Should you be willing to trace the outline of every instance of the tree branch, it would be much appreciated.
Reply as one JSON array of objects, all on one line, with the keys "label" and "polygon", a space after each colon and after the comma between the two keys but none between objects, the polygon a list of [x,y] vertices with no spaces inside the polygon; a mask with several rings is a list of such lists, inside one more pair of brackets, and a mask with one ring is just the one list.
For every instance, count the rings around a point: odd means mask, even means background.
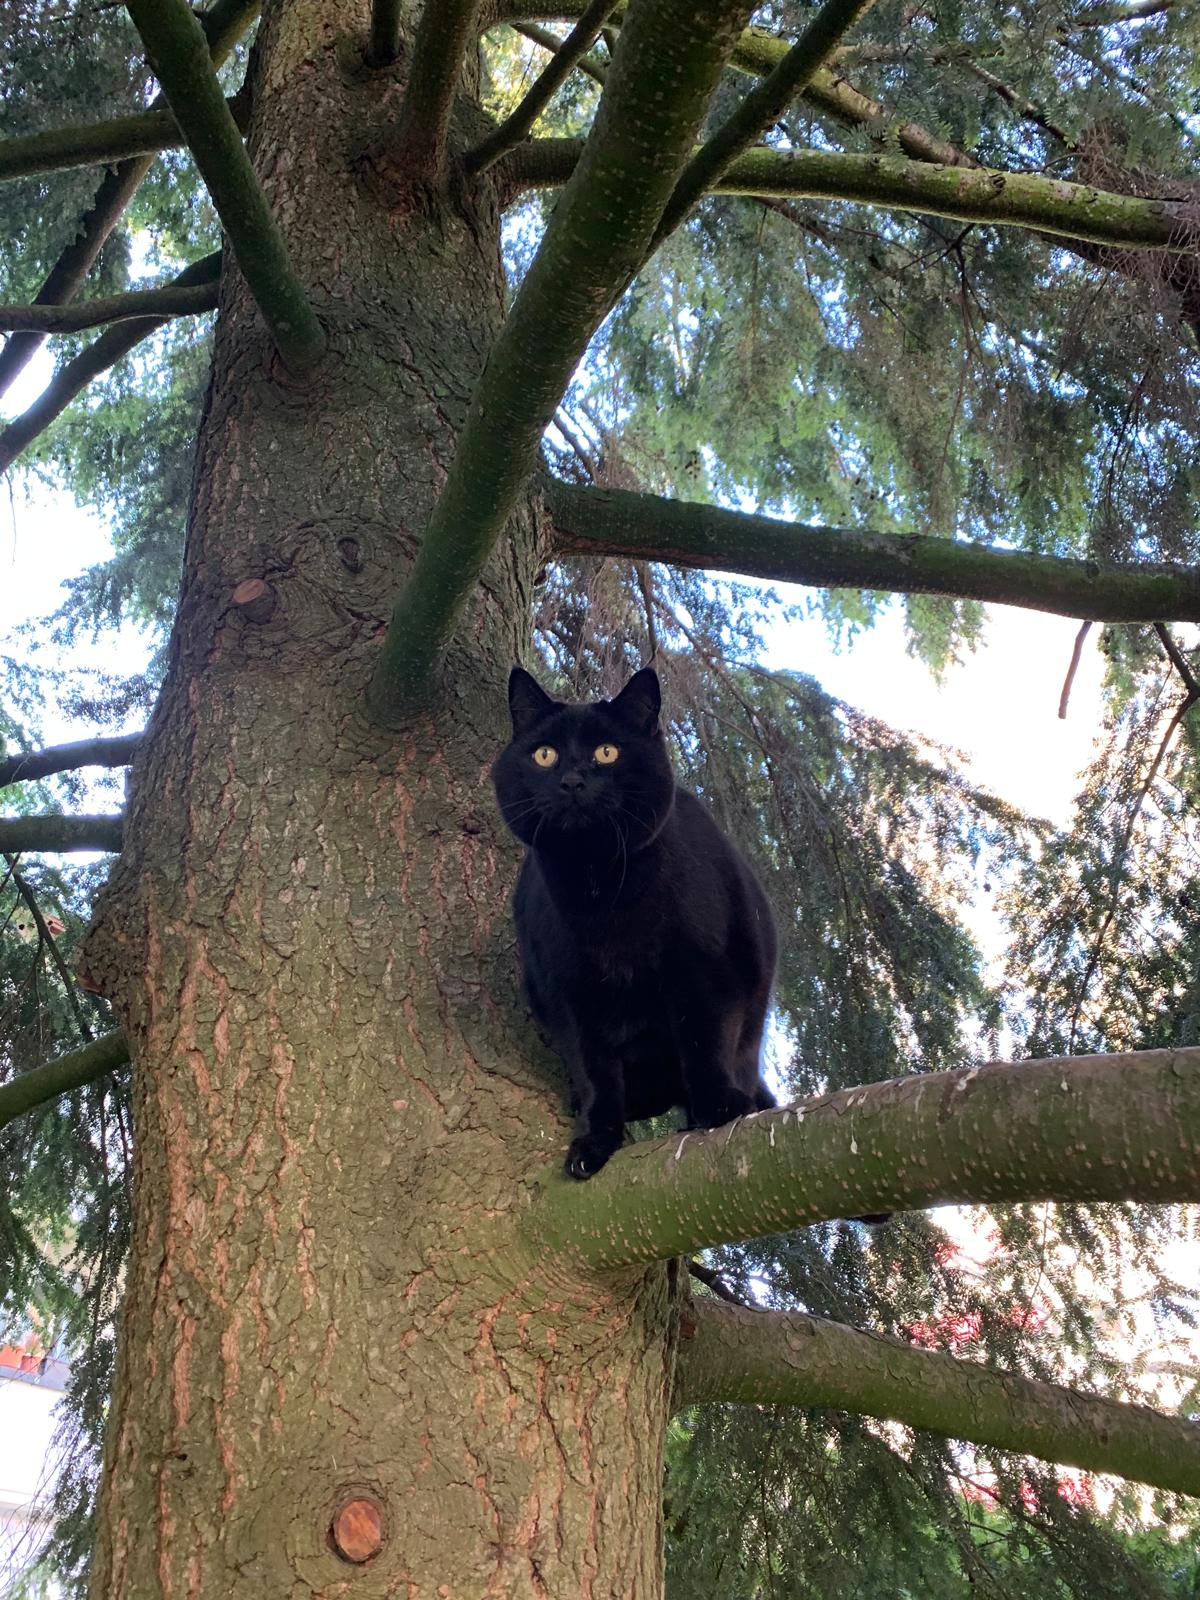
[{"label": "tree branch", "polygon": [[143,737],[141,733],[128,735],[96,738],[8,756],[0,760],[0,789],[20,781],[30,781],[61,772],[89,766],[118,767],[129,764]]},{"label": "tree branch", "polygon": [[[863,155],[813,150],[785,152],[759,147],[735,160],[715,186],[716,193],[853,201],[889,209],[1034,230],[1059,238],[1100,245],[1188,253],[1200,246],[1200,230],[1186,201],[1140,198],[1032,174],[1013,173],[978,167],[950,167],[888,155]],[[577,140],[544,139],[527,142],[507,157],[506,174],[516,188],[549,186],[567,181],[582,148]]]},{"label": "tree branch", "polygon": [[569,35],[559,44],[550,61],[510,116],[486,139],[466,156],[465,164],[468,171],[476,173],[484,171],[528,136],[537,120],[574,67],[581,63],[595,41],[606,18],[614,8],[617,0],[592,0]]},{"label": "tree branch", "polygon": [[407,173],[409,180],[432,181],[440,170],[444,156],[447,132],[466,52],[475,32],[475,20],[481,0],[425,0],[413,48],[406,90],[393,139],[388,144],[388,158]]},{"label": "tree branch", "polygon": [[81,1036],[87,1044],[93,1043],[93,1034],[80,1002],[75,983],[29,883],[17,870],[18,860],[15,855],[5,852],[3,857],[9,869],[8,873],[18,893],[25,903],[34,921],[40,940],[49,950]]},{"label": "tree branch", "polygon": [[1188,1420],[985,1367],[942,1352],[914,1348],[886,1335],[872,1335],[812,1316],[750,1309],[696,1300],[690,1314],[691,1335],[680,1340],[677,1357],[675,1405],[712,1401],[832,1407],[886,1419],[947,1437],[1037,1456],[1047,1461],[1120,1476],[1178,1492],[1200,1496],[1200,1426]]},{"label": "tree branch", "polygon": [[128,8],[221,219],[242,272],[284,363],[295,372],[305,371],[321,359],[326,339],[291,265],[284,240],[257,179],[241,137],[216,78],[203,31],[184,0],[126,0]]},{"label": "tree branch", "polygon": [[1200,1048],[1052,1059],[922,1075],[833,1093],[794,1107],[758,1113],[716,1130],[675,1135],[621,1149],[598,1175],[585,1183],[569,1180],[556,1164],[525,1219],[535,1248],[559,1254],[576,1268],[601,1269],[631,1266],[840,1217],[922,1208],[934,1204],[1094,1200],[1157,1203],[1200,1200]]},{"label": "tree branch", "polygon": [[90,851],[119,853],[121,849],[123,819],[121,815],[52,815],[30,815],[0,818],[0,852],[68,853]]},{"label": "tree branch", "polygon": [[388,67],[398,57],[402,7],[401,0],[371,0],[371,19],[366,56],[367,65],[376,68]]},{"label": "tree branch", "polygon": [[[78,292],[108,239],[153,163],[153,154],[144,154],[122,162],[103,176],[92,204],[34,299],[39,306],[67,304]],[[224,62],[239,38],[257,14],[260,0],[219,0],[198,19],[214,71]],[[4,394],[44,341],[39,332],[19,332],[10,337],[0,355],[0,394]],[[163,104],[163,95],[157,95],[149,113],[154,115]]]},{"label": "tree branch", "polygon": [[20,1074],[0,1085],[0,1128],[26,1112],[96,1079],[126,1064],[129,1059],[128,1045],[123,1031],[115,1030],[80,1049],[63,1055],[45,1065]]},{"label": "tree branch", "polygon": [[[552,54],[557,54],[562,41],[553,33],[534,25],[514,22],[510,25],[519,33]],[[583,55],[576,64],[580,69],[603,87],[606,81],[607,69],[593,56]]]},{"label": "tree branch", "polygon": [[386,721],[428,694],[450,634],[516,502],[545,429],[590,339],[640,264],[748,7],[747,0],[645,0],[624,24],[595,124],[495,344],[479,384],[449,472],[408,581],[395,609],[370,690],[368,703],[375,716]]},{"label": "tree branch", "polygon": [[179,286],[178,281],[156,288],[105,296],[71,304],[58,304],[0,305],[0,331],[31,330],[53,335],[76,333],[106,324],[151,316],[162,319],[201,314],[215,308],[218,300],[218,283],[215,275],[211,282]]},{"label": "tree branch", "polygon": [[545,478],[544,496],[555,526],[559,548],[722,571],[825,588],[842,587],[953,595],[1098,621],[1200,621],[1200,569],[1153,564],[1103,567],[1095,562],[998,549],[935,536],[813,526],[628,491],[587,487]]},{"label": "tree branch", "polygon": [[182,143],[182,135],[169,108],[164,107],[115,118],[99,123],[76,125],[0,141],[0,180],[8,180],[83,165],[107,163],[140,154],[159,151]]},{"label": "tree branch", "polygon": [[[171,317],[157,316],[124,321],[110,327],[77,356],[60,369],[37,400],[0,432],[0,473],[4,473],[27,446],[55,420],[77,395],[96,377],[116,364],[141,341],[165,325]],[[197,284],[211,284],[220,271],[221,255],[216,251],[185,269],[166,287],[180,289]]]},{"label": "tree branch", "polygon": [[868,11],[875,0],[826,0],[815,17],[770,73],[743,98],[736,110],[690,159],[670,198],[656,233],[656,243],[674,231],[684,220],[698,200],[716,185],[737,158],[763,136],[811,81],[848,30]]}]

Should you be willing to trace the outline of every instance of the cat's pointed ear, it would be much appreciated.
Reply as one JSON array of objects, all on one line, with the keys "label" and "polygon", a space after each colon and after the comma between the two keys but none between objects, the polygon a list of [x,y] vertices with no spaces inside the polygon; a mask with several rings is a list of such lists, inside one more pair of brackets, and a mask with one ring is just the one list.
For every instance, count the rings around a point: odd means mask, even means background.
[{"label": "cat's pointed ear", "polygon": [[514,736],[519,735],[532,727],[554,709],[557,703],[546,693],[529,673],[519,666],[514,666],[511,671],[508,684],[508,697]]},{"label": "cat's pointed ear", "polygon": [[610,703],[611,707],[641,732],[648,735],[656,730],[661,704],[661,694],[658,676],[652,668],[643,668],[636,673],[622,690]]}]

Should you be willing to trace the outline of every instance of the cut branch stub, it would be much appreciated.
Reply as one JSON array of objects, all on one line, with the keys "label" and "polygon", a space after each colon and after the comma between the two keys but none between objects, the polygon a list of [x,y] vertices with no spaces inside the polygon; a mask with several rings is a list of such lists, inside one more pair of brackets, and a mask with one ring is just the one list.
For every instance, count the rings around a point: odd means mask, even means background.
[{"label": "cut branch stub", "polygon": [[792,1107],[754,1114],[716,1130],[677,1134],[620,1151],[602,1172],[585,1183],[572,1182],[554,1168],[525,1222],[537,1246],[584,1268],[612,1268],[649,1262],[825,1220],[951,1203],[1096,1200],[1153,1203],[1200,1200],[1200,1048],[1061,1058],[928,1074],[838,1092]]},{"label": "cut branch stub", "polygon": [[330,1531],[331,1542],[337,1554],[349,1563],[361,1565],[373,1559],[382,1549],[385,1537],[386,1526],[383,1506],[372,1496],[358,1494],[344,1503],[334,1516]]}]

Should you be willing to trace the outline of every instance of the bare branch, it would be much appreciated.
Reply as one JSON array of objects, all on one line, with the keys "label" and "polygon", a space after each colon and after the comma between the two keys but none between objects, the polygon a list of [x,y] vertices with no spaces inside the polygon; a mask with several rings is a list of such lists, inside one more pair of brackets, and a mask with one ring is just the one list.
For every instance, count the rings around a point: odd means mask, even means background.
[{"label": "bare branch", "polygon": [[204,33],[185,0],[127,0],[127,5],[218,212],[242,272],[285,365],[298,372],[312,368],[325,349],[325,336],[290,262],[286,246],[250,162],[242,138],[215,77]]},{"label": "bare branch", "polygon": [[[75,333],[103,325],[151,316],[160,319],[202,314],[215,308],[218,300],[218,284],[215,274],[211,282],[180,286],[177,281],[155,289],[139,290],[67,304],[0,305],[0,330],[34,330],[49,335]],[[218,271],[220,256],[217,252]]]},{"label": "bare branch", "polygon": [[412,179],[431,182],[440,170],[445,150],[446,136],[466,52],[473,38],[480,0],[426,0],[416,35],[405,94],[395,134],[388,147],[389,159]]},{"label": "bare branch", "polygon": [[528,136],[537,120],[574,67],[581,63],[597,37],[606,17],[614,8],[617,0],[591,0],[577,24],[559,46],[550,61],[510,116],[485,140],[467,155],[465,162],[468,171],[481,173]]},{"label": "bare branch", "polygon": [[[70,403],[92,380],[124,357],[141,341],[164,326],[172,318],[159,316],[126,321],[111,326],[75,358],[60,369],[37,400],[0,432],[0,473],[5,472],[28,445],[55,420]],[[221,254],[214,253],[189,267],[177,276],[171,287],[183,288],[200,283],[210,283],[220,270]]]},{"label": "bare branch", "polygon": [[13,755],[0,759],[0,789],[17,782],[34,780],[60,772],[91,766],[116,767],[128,765],[144,736],[140,733],[129,735],[96,738]]},{"label": "bare branch", "polygon": [[123,818],[119,815],[64,815],[50,814],[0,818],[0,852],[19,853],[29,851],[44,853],[106,852],[119,853],[121,847]]},{"label": "bare branch", "polygon": [[789,1108],[760,1112],[715,1130],[673,1135],[624,1148],[586,1184],[570,1180],[555,1163],[525,1221],[534,1245],[586,1270],[631,1266],[831,1219],[941,1204],[1092,1200],[1156,1203],[1200,1200],[1200,1048],[1059,1058],[915,1076],[833,1093]]},{"label": "bare branch", "polygon": [[943,1352],[914,1348],[886,1335],[872,1335],[809,1315],[768,1311],[695,1300],[677,1355],[675,1405],[709,1401],[832,1407],[886,1419],[951,1438],[1033,1455],[1051,1462],[1120,1476],[1186,1494],[1200,1495],[1200,1425],[1186,1419],[977,1365]]},{"label": "bare branch", "polygon": [[[513,30],[552,53],[556,53],[563,41],[549,31],[532,24],[512,23]],[[581,70],[590,76],[603,87],[607,76],[607,69],[593,56],[584,54],[576,64]]]},{"label": "bare branch", "polygon": [[546,478],[543,489],[561,548],[826,587],[839,587],[946,594],[1101,621],[1200,620],[1200,570],[1184,566],[1138,565],[1103,567],[1096,562],[997,549],[937,536],[806,525],[623,490],[586,487]]},{"label": "bare branch", "polygon": [[64,1055],[49,1063],[21,1074],[0,1085],[0,1128],[30,1110],[97,1079],[126,1064],[130,1058],[125,1034],[117,1029],[82,1048]]}]

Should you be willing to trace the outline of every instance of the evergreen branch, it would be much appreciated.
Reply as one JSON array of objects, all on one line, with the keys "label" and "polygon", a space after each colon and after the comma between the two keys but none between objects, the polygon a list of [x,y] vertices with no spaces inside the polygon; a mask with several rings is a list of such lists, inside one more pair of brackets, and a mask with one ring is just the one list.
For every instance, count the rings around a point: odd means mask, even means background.
[{"label": "evergreen branch", "polygon": [[[152,164],[152,152],[124,160],[103,176],[92,204],[35,297],[38,305],[61,305],[73,300]],[[214,71],[225,61],[239,38],[258,13],[260,0],[219,0],[198,19]],[[40,332],[17,332],[8,339],[0,356],[0,395],[5,393],[44,341]],[[148,115],[157,115],[163,104],[163,95],[157,95]]]},{"label": "evergreen branch", "polygon": [[20,1074],[0,1085],[0,1128],[26,1112],[87,1084],[126,1064],[129,1059],[128,1043],[122,1030],[114,1030],[82,1048],[65,1054],[42,1066]]},{"label": "evergreen branch", "polygon": [[915,1348],[891,1336],[867,1333],[817,1317],[694,1300],[677,1350],[675,1406],[712,1401],[830,1407],[889,1420],[942,1436],[1035,1456],[1050,1462],[1118,1476],[1190,1495],[1200,1495],[1200,1426],[1196,1422],[973,1363],[941,1351]]},{"label": "evergreen branch", "polygon": [[752,1114],[716,1130],[688,1132],[623,1148],[596,1177],[577,1183],[555,1167],[525,1219],[533,1245],[585,1270],[627,1267],[837,1218],[923,1208],[930,1205],[1057,1201],[1168,1202],[1200,1200],[1200,1048],[1058,1058],[926,1074],[840,1091],[798,1105]]},{"label": "evergreen branch", "polygon": [[398,57],[402,7],[401,0],[371,0],[371,19],[366,56],[367,65],[376,68],[383,68],[392,64]]},{"label": "evergreen branch", "polygon": [[[112,325],[76,357],[59,370],[43,392],[31,406],[0,431],[0,473],[4,473],[27,446],[55,420],[77,395],[96,377],[116,364],[141,341],[164,326],[172,318],[158,316],[130,320]],[[189,266],[173,280],[171,288],[183,288],[200,283],[210,283],[215,269],[220,269],[220,253],[215,253]]]},{"label": "evergreen branch", "polygon": [[690,159],[670,198],[656,234],[656,243],[679,227],[698,200],[713,188],[735,160],[764,136],[811,81],[840,40],[871,6],[875,0],[825,0],[817,15],[770,73],[743,98],[736,110]]},{"label": "evergreen branch", "polygon": [[39,814],[0,818],[0,852],[19,853],[29,851],[54,854],[90,851],[119,853],[122,846],[122,815],[73,815]]},{"label": "evergreen branch", "polygon": [[[211,281],[181,286],[176,282],[157,288],[99,297],[87,301],[65,304],[0,305],[0,330],[32,330],[51,335],[77,333],[97,326],[151,316],[162,319],[201,314],[217,307],[219,285],[215,274]],[[219,274],[220,251],[212,256]]]},{"label": "evergreen branch", "polygon": [[240,134],[215,76],[203,32],[185,0],[126,0],[128,8],[221,219],[240,268],[284,363],[296,373],[314,366],[324,351],[325,337],[291,265],[284,240],[257,179]]},{"label": "evergreen branch", "polygon": [[623,28],[595,124],[492,350],[479,384],[449,472],[408,580],[396,606],[368,697],[373,714],[386,720],[428,693],[449,637],[526,480],[542,436],[589,341],[641,262],[748,7],[745,0],[644,0]]},{"label": "evergreen branch", "polygon": [[546,479],[543,489],[560,548],[739,574],[824,588],[838,587],[952,595],[1105,622],[1170,620],[1200,622],[1200,568],[1164,565],[1101,566],[1098,562],[999,549],[935,536],[807,525],[623,490],[587,487]]},{"label": "evergreen branch", "polygon": [[93,1043],[93,1034],[80,1002],[75,982],[67,966],[53,934],[48,925],[31,886],[17,869],[18,857],[6,852],[3,857],[9,869],[7,874],[33,918],[40,940],[49,949],[81,1037],[88,1044]]},{"label": "evergreen branch", "polygon": [[[511,25],[515,31],[551,53],[556,54],[563,42],[554,34],[535,25],[514,22]],[[603,87],[606,81],[607,69],[593,56],[585,54],[575,63],[580,69]]]},{"label": "evergreen branch", "polygon": [[[941,216],[960,221],[1027,228],[1065,240],[1105,246],[1186,253],[1196,251],[1200,233],[1189,201],[1148,199],[1041,176],[978,167],[946,166],[889,155],[868,155],[818,150],[779,151],[758,147],[736,159],[717,183],[715,193],[851,201],[885,209]],[[506,158],[507,179],[517,188],[551,186],[568,180],[581,149],[580,140],[544,139],[526,142]]]},{"label": "evergreen branch", "polygon": [[0,759],[0,789],[20,781],[31,781],[57,773],[89,766],[117,767],[129,765],[143,737],[141,733],[128,735],[95,738],[13,755]]},{"label": "evergreen branch", "polygon": [[405,94],[393,139],[388,144],[388,158],[412,180],[432,181],[440,170],[444,156],[447,133],[466,52],[473,36],[480,0],[425,0],[413,47]]},{"label": "evergreen branch", "polygon": [[595,41],[616,0],[591,0],[577,24],[557,48],[550,61],[510,116],[478,146],[467,154],[465,164],[468,171],[477,173],[484,171],[528,136],[541,114],[575,66],[581,63]]}]

